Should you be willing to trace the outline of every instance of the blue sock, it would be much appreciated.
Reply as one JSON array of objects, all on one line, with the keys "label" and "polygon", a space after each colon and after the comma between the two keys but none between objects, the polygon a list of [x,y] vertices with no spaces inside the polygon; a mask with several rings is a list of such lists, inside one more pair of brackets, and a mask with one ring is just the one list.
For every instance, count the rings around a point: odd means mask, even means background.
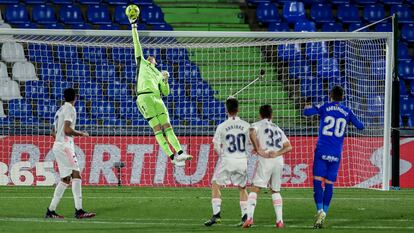
[{"label": "blue sock", "polygon": [[322,182],[318,180],[313,180],[314,192],[314,200],[316,205],[317,211],[318,211],[324,208],[323,207],[324,194],[322,186]]},{"label": "blue sock", "polygon": [[327,213],[329,207],[333,194],[333,184],[331,184],[325,183],[325,189],[323,197],[323,208],[325,213]]}]

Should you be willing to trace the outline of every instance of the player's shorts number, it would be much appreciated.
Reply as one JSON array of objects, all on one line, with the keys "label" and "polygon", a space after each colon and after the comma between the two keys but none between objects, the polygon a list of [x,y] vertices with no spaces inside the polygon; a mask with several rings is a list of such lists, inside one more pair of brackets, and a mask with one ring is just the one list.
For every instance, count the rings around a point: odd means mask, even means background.
[{"label": "player's shorts number", "polygon": [[280,134],[277,130],[274,131],[268,128],[263,132],[269,136],[269,140],[267,141],[266,142],[267,145],[271,147],[282,148],[282,145],[281,147],[280,143],[282,139],[282,138]]},{"label": "player's shorts number", "polygon": [[245,144],[246,138],[245,134],[239,134],[237,135],[230,134],[226,135],[226,141],[227,141],[229,145],[228,150],[231,153],[233,153],[237,151],[241,152],[245,152]]},{"label": "player's shorts number", "polygon": [[[330,116],[326,116],[324,120],[324,123],[328,124],[324,126],[322,132],[322,134],[327,136],[331,136],[335,135],[337,137],[342,137],[344,134],[347,122],[346,121],[344,118],[339,118],[335,119],[334,117]],[[334,128],[333,130],[331,129]]]}]

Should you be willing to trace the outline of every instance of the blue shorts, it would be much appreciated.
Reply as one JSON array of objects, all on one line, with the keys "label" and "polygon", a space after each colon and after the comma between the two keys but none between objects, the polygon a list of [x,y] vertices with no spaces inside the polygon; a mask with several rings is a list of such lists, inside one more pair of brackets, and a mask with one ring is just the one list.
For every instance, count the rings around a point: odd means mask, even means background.
[{"label": "blue shorts", "polygon": [[325,155],[321,155],[316,152],[315,153],[313,165],[313,176],[319,176],[325,178],[325,179],[330,181],[335,182],[337,178],[340,162],[340,157]]}]

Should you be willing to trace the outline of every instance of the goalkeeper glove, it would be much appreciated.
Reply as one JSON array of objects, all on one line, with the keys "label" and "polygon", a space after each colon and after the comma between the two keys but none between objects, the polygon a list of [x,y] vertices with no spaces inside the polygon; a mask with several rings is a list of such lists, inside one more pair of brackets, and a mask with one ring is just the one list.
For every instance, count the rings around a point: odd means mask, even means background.
[{"label": "goalkeeper glove", "polygon": [[165,70],[163,70],[164,71],[161,71],[162,76],[163,74],[163,81],[166,83],[168,83],[168,79],[170,76],[169,72]]}]

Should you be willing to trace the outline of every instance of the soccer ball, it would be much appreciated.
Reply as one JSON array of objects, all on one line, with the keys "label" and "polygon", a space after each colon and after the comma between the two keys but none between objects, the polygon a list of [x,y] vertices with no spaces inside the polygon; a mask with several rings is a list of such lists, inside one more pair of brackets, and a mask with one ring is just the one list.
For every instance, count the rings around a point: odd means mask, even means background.
[{"label": "soccer ball", "polygon": [[126,12],[126,16],[130,19],[134,19],[133,20],[138,18],[140,11],[138,7],[139,6],[133,5],[129,5],[126,9],[125,14]]}]

